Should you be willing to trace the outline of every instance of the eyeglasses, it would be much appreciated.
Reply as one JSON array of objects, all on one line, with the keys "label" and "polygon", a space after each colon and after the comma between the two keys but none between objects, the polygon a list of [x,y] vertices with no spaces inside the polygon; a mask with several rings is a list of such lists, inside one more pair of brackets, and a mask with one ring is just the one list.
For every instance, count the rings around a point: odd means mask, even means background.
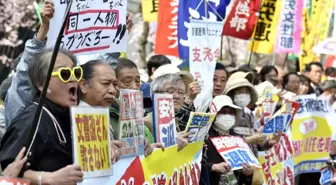
[{"label": "eyeglasses", "polygon": [[172,88],[168,89],[166,91],[162,91],[158,93],[167,93],[172,95],[176,94],[180,96],[178,97],[183,97],[187,94],[182,90],[177,89]]},{"label": "eyeglasses", "polygon": [[79,66],[72,68],[60,68],[58,71],[52,72],[52,76],[58,76],[58,77],[61,81],[65,83],[69,82],[72,77],[73,77],[77,80],[75,81],[79,81],[81,80],[83,75],[83,71],[81,67]]}]

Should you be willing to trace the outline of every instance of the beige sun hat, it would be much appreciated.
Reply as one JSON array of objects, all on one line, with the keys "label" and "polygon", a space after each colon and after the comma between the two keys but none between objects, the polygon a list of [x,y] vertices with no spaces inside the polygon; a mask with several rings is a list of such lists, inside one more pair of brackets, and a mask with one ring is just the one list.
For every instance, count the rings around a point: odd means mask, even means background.
[{"label": "beige sun hat", "polygon": [[228,80],[230,80],[230,78],[246,78],[249,82],[253,83],[255,79],[255,77],[253,73],[249,72],[245,73],[247,72],[238,71],[236,72],[235,72],[232,74],[231,75]]},{"label": "beige sun hat", "polygon": [[222,109],[223,107],[227,106],[235,109],[239,111],[241,110],[241,108],[235,105],[234,105],[232,100],[229,96],[225,95],[219,95],[214,98],[210,104],[209,108],[211,113],[216,113]]},{"label": "beige sun hat", "polygon": [[167,74],[176,74],[180,75],[186,86],[187,89],[188,85],[194,81],[192,74],[187,71],[181,71],[176,65],[172,64],[166,64],[161,66],[155,71],[153,75],[154,79],[160,76]]},{"label": "beige sun hat", "polygon": [[241,87],[245,87],[249,88],[249,89],[251,93],[251,100],[250,104],[254,105],[257,101],[258,97],[258,94],[256,90],[250,81],[246,78],[244,78],[248,76],[243,77],[245,76],[243,75],[249,75],[247,74],[242,74],[239,76],[240,75],[232,76],[230,77],[226,85],[226,87],[223,93],[225,95],[229,95],[227,96],[233,97],[233,90],[234,90]]}]

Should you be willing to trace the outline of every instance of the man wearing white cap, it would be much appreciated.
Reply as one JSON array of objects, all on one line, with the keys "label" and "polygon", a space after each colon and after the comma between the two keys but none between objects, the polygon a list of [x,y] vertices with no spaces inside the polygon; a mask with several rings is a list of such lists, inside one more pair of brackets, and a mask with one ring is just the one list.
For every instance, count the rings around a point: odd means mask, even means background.
[{"label": "man wearing white cap", "polygon": [[229,136],[231,128],[235,125],[236,121],[236,116],[242,110],[239,106],[234,105],[230,97],[225,95],[221,95],[215,97],[211,103],[209,108],[211,113],[216,113],[216,118],[214,122],[209,131],[208,137],[205,141],[208,147],[203,153],[202,164],[202,178],[200,184],[206,184],[206,181],[211,184],[242,184],[249,185],[252,183],[253,171],[252,167],[246,163],[242,164],[243,170],[231,171],[231,167],[229,163],[225,162],[214,146],[210,139],[210,138],[214,137],[223,136]]}]

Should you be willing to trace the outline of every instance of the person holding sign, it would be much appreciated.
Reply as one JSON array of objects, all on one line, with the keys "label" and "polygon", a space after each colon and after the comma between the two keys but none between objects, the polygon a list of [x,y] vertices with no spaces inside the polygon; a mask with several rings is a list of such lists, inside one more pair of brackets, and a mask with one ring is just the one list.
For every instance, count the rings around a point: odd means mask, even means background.
[{"label": "person holding sign", "polygon": [[[210,113],[216,113],[216,117],[214,122],[209,131],[208,137],[205,142],[207,145],[207,149],[204,151],[202,161],[202,172],[204,175],[207,171],[210,176],[202,178],[209,179],[211,185],[224,184],[242,184],[249,185],[252,183],[253,171],[252,167],[248,164],[242,162],[242,170],[231,171],[232,167],[229,162],[224,160],[212,142],[210,138],[221,136],[230,136],[230,131],[236,123],[236,116],[241,112],[241,108],[233,104],[231,98],[225,95],[221,95],[215,97],[210,105]],[[201,180],[200,184],[206,184]]]},{"label": "person holding sign", "polygon": [[[32,154],[28,159],[30,166],[23,170],[23,177],[30,180],[30,184],[74,184],[83,180],[83,173],[78,165],[73,164],[72,156],[71,129],[69,106],[77,106],[77,94],[78,82],[82,76],[82,71],[80,67],[76,67],[77,62],[74,56],[64,51],[60,51],[57,56],[49,86],[49,91],[46,96],[46,101],[42,110],[39,127],[35,139],[34,144],[31,150]],[[36,93],[33,100],[19,115],[14,118],[3,139],[1,145],[1,154],[0,159],[1,165],[4,169],[15,160],[15,156],[23,146],[29,146],[28,140],[37,106],[38,101],[47,75],[47,71],[52,53],[52,50],[44,50],[35,61],[31,61],[28,65],[28,73],[32,84]],[[46,2],[41,13],[43,21],[37,37],[40,41],[45,40],[49,27],[49,21],[53,15],[54,11],[52,2]]]}]

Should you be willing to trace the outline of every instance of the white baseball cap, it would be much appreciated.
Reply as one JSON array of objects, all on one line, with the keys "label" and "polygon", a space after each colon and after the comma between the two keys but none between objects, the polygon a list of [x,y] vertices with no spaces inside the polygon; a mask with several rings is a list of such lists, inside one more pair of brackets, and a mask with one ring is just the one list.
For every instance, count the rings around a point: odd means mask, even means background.
[{"label": "white baseball cap", "polygon": [[227,106],[233,108],[237,110],[241,110],[241,108],[233,104],[233,102],[229,96],[225,95],[218,95],[220,96],[216,96],[212,101],[209,107],[211,113],[216,113],[222,109],[223,107]]}]

